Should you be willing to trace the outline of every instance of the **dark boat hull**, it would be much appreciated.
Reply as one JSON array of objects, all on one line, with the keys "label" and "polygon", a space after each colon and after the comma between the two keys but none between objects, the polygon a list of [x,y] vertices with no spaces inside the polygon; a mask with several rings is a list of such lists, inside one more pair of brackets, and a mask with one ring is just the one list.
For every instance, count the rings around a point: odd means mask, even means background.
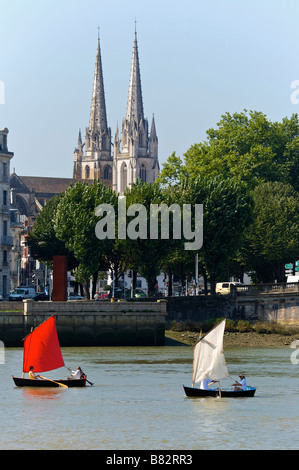
[{"label": "dark boat hull", "polygon": [[61,380],[57,380],[58,384],[50,380],[32,379],[16,377],[12,376],[14,382],[16,386],[21,387],[39,387],[37,388],[46,387],[60,387],[59,383],[61,383],[68,386],[69,387],[85,387],[86,385],[86,379],[75,379]]},{"label": "dark boat hull", "polygon": [[[215,389],[205,390],[194,387],[189,387],[183,386],[185,393],[187,397],[219,397],[219,389]],[[235,398],[240,397],[253,397],[257,388],[249,387],[245,390],[222,389],[221,390],[221,397],[231,397]]]}]

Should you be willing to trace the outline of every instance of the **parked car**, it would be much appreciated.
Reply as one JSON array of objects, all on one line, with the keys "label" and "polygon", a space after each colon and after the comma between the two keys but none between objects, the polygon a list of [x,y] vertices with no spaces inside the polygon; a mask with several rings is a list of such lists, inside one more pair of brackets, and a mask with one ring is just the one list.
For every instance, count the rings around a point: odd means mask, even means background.
[{"label": "parked car", "polygon": [[80,295],[74,293],[70,293],[68,296],[68,300],[84,300],[84,296],[80,296]]},{"label": "parked car", "polygon": [[49,299],[49,295],[44,292],[40,292],[36,294],[33,298],[34,301],[48,301]]},{"label": "parked car", "polygon": [[243,284],[239,282],[219,282],[221,283],[216,283],[216,295],[217,293],[222,294],[229,294],[230,292],[230,287],[231,285],[238,286],[243,286]]},{"label": "parked car", "polygon": [[3,297],[4,296],[0,295],[0,301],[3,301]]},{"label": "parked car", "polygon": [[35,289],[30,287],[24,286],[18,286],[9,296],[9,301],[21,301],[25,299],[32,299],[34,298],[36,294]]},{"label": "parked car", "polygon": [[145,292],[139,289],[135,289],[133,292],[133,296],[136,298],[146,297],[146,296]]},{"label": "parked car", "polygon": [[[114,299],[118,299],[123,298],[129,299],[132,298],[131,295],[131,290],[127,288],[123,289],[118,287],[114,289]],[[146,297],[146,294],[140,289],[134,289],[133,292],[133,297],[138,298],[142,297]],[[110,299],[112,296],[112,290],[109,294]]]}]

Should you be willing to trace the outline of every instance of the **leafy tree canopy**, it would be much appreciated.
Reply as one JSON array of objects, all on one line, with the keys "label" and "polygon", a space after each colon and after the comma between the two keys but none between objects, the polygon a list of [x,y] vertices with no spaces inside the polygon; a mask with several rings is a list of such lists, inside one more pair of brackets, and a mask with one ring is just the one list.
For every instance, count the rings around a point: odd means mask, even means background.
[{"label": "leafy tree canopy", "polygon": [[236,177],[245,182],[251,188],[264,181],[278,181],[291,184],[295,189],[299,190],[298,176],[299,172],[299,122],[298,115],[294,114],[289,118],[285,118],[280,122],[271,122],[262,112],[244,110],[244,112],[231,114],[227,113],[221,117],[216,129],[212,128],[207,131],[207,138],[205,142],[192,145],[184,156],[184,161],[173,153],[163,167],[159,179],[163,184],[173,184],[181,179],[183,175],[195,176],[200,175],[213,177],[219,175],[227,178]]},{"label": "leafy tree canopy", "polygon": [[291,185],[275,182],[267,182],[259,185],[252,191],[252,195],[254,202],[253,221],[244,231],[244,243],[242,252],[247,268],[255,271],[257,277],[256,281],[272,282],[277,278],[280,282],[284,282],[284,264],[291,262],[298,258],[299,248],[299,193],[295,191]]},{"label": "leafy tree canopy", "polygon": [[51,266],[54,255],[65,255],[68,259],[68,268],[71,269],[75,268],[78,264],[78,262],[71,251],[67,248],[65,243],[59,239],[57,237],[54,225],[58,205],[64,194],[59,195],[55,196],[50,200],[48,202],[38,216],[33,230],[28,237],[28,242],[33,256],[43,262],[47,262]]}]

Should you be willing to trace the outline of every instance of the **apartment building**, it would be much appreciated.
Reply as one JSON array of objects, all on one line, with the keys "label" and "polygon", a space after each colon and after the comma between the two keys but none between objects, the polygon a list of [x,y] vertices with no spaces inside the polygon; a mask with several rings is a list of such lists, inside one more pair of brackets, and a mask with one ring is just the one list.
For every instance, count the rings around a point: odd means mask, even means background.
[{"label": "apartment building", "polygon": [[7,141],[8,129],[6,128],[0,130],[0,295],[3,299],[8,298],[10,286],[10,251],[13,245],[13,239],[10,233],[10,161],[13,156],[13,153],[8,151]]}]

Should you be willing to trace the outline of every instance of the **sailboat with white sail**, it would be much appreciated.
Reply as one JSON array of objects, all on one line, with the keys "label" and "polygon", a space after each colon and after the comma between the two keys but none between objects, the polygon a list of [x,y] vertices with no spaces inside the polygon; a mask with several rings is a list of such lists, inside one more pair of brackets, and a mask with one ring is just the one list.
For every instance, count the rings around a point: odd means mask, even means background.
[{"label": "sailboat with white sail", "polygon": [[[230,376],[227,366],[223,350],[223,339],[225,328],[226,320],[224,319],[215,327],[211,330],[202,338],[198,341],[194,348],[193,361],[193,366],[192,387],[183,386],[185,393],[188,397],[214,397],[218,396],[223,397],[253,397],[257,388],[247,386],[245,389],[240,387],[224,388],[220,388],[220,380]],[[195,384],[198,384],[207,379],[211,382],[218,382],[218,388],[209,388],[205,389],[196,387]]]}]

